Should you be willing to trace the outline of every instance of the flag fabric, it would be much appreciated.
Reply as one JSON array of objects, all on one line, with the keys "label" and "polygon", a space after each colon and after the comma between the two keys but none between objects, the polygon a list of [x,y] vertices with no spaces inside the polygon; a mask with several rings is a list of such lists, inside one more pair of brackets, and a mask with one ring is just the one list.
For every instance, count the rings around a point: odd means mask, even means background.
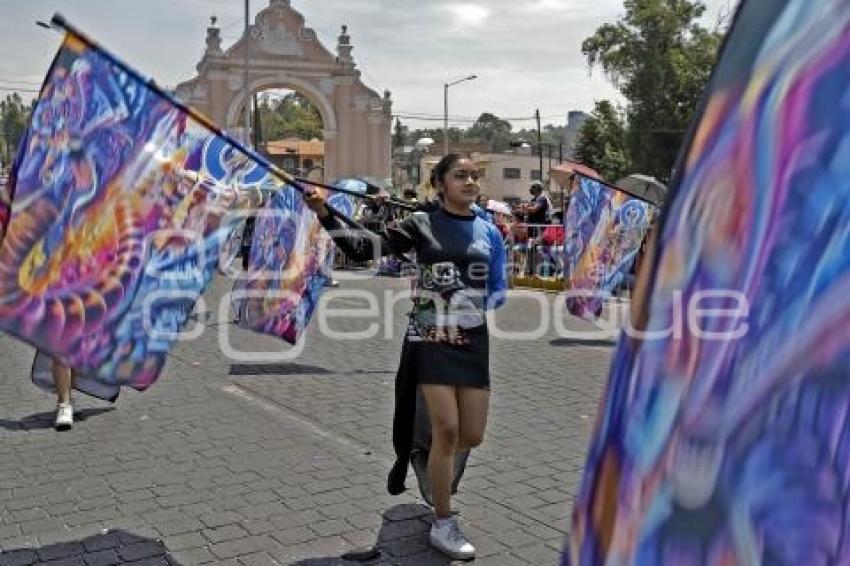
[{"label": "flag fabric", "polygon": [[[294,344],[304,331],[323,291],[330,284],[335,252],[335,247],[331,238],[320,224],[315,214],[305,207],[304,201],[291,186],[285,185],[272,193],[266,205],[257,216],[252,242],[248,270],[238,277],[234,285],[233,303],[240,327],[275,336]],[[328,196],[328,204],[349,217],[353,212],[353,201],[343,193],[333,193]]]},{"label": "flag fabric", "polygon": [[850,564],[850,379],[850,11],[846,0],[745,0],[740,6],[689,142],[679,161],[652,268],[647,333],[640,341],[623,338],[618,346],[575,508],[565,564]]},{"label": "flag fabric", "polygon": [[0,184],[0,242],[2,242],[11,212],[11,203],[12,197],[11,193],[12,185],[11,179],[4,182],[5,183]]},{"label": "flag fabric", "polygon": [[245,187],[269,182],[268,167],[221,134],[208,121],[180,105],[88,39],[70,30],[50,69],[23,140],[10,181],[13,197],[5,236],[0,244],[0,329],[27,341],[75,370],[77,388],[110,399],[122,385],[143,390],[156,380],[168,353],[195,302],[212,277],[222,246],[234,225],[232,211]]},{"label": "flag fabric", "polygon": [[655,207],[590,177],[577,174],[578,186],[571,198],[564,220],[565,243],[564,248],[565,265],[567,269],[567,289],[572,292],[566,297],[566,304],[570,313],[588,319],[594,319],[601,315],[604,300],[621,284],[630,271],[655,211]]}]

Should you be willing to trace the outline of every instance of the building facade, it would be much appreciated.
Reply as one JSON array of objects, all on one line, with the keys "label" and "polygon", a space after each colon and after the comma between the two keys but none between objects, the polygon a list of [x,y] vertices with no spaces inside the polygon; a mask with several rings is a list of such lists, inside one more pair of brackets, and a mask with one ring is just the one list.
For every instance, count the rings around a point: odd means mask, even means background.
[{"label": "building facade", "polygon": [[[528,154],[504,153],[472,153],[471,157],[478,166],[481,174],[480,184],[483,192],[491,199],[507,202],[512,204],[529,199],[529,187],[533,181],[545,182],[548,177],[548,160],[544,157],[544,171],[541,179],[540,162],[539,157]],[[429,188],[425,186],[432,170],[442,156],[427,155],[420,162],[420,177],[423,181],[420,185],[421,196],[427,196]]]},{"label": "building facade", "polygon": [[235,137],[249,141],[250,133],[244,124],[244,109],[254,93],[272,89],[290,89],[301,93],[319,109],[323,122],[324,154],[324,179],[329,180],[345,176],[389,177],[391,162],[391,100],[389,90],[381,96],[362,82],[352,55],[353,46],[347,28],[343,25],[334,55],[320,43],[314,30],[305,26],[304,17],[290,6],[290,0],[269,0],[269,6],[260,12],[243,36],[225,51],[221,45],[221,31],[213,22],[207,30],[206,49],[197,67],[197,76],[178,85],[174,91],[177,98],[196,108]]}]

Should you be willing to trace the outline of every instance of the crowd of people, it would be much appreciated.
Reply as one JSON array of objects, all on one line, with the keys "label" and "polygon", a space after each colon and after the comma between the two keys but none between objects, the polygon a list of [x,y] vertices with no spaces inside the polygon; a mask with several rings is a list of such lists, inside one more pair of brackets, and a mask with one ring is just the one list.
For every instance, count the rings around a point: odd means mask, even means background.
[{"label": "crowd of people", "polygon": [[[532,275],[544,277],[557,277],[563,274],[563,264],[561,257],[563,251],[564,239],[563,212],[554,208],[550,199],[543,194],[543,184],[536,180],[529,186],[530,199],[507,210],[498,204],[487,207],[490,212],[492,220],[504,238],[506,247],[510,252],[511,271],[513,276]],[[479,199],[479,203],[484,206],[483,202],[493,203],[482,195]]]},{"label": "crowd of people", "polygon": [[[494,225],[502,237],[507,255],[507,271],[509,279],[532,278],[552,281],[566,277],[564,253],[565,234],[564,215],[568,203],[564,203],[564,210],[556,209],[551,201],[544,193],[543,183],[534,180],[530,185],[527,200],[510,205],[504,202],[493,200],[483,192],[478,195],[473,206],[477,214]],[[412,214],[410,207],[420,210],[433,210],[437,205],[432,201],[419,199],[415,189],[405,189],[400,200],[386,197],[369,200],[361,204],[355,218],[367,229],[377,232],[392,228]],[[405,273],[405,262],[394,256],[388,256],[380,259],[380,264],[375,267],[379,275],[399,276]],[[613,292],[618,297],[629,294],[635,285],[635,266]],[[356,263],[339,251],[337,267],[350,267]],[[406,205],[407,209],[393,206],[392,201]],[[361,262],[360,266],[366,266],[369,262]]]},{"label": "crowd of people", "polygon": [[[563,262],[562,258],[564,239],[563,212],[555,209],[550,199],[543,194],[543,184],[535,180],[530,186],[528,200],[510,206],[506,203],[493,200],[483,193],[476,198],[474,208],[479,216],[495,225],[503,239],[508,253],[509,275],[513,277],[521,276],[558,277],[563,275]],[[403,191],[403,198],[395,201],[408,206],[407,209],[394,206],[392,200],[387,197],[372,199],[361,204],[354,218],[366,228],[376,232],[393,228],[412,213],[409,207],[425,211],[433,209],[436,205],[431,201],[418,199],[416,191],[410,189]],[[394,258],[383,258],[378,268],[379,274],[399,275],[403,267],[402,263]],[[351,259],[346,260],[341,253],[340,266],[351,265]]]}]

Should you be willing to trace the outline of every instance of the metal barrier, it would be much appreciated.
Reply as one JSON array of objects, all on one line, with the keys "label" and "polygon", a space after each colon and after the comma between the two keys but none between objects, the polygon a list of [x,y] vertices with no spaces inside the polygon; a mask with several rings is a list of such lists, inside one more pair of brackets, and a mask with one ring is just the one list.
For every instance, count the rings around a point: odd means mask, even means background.
[{"label": "metal barrier", "polygon": [[507,225],[508,235],[506,239],[509,285],[516,286],[538,288],[550,290],[559,290],[564,288],[565,269],[563,251],[563,229],[561,224],[536,224],[515,223]]},{"label": "metal barrier", "polygon": [[[526,287],[550,290],[563,290],[565,286],[566,271],[563,242],[563,227],[559,224],[539,224],[513,223],[502,226],[503,233],[507,231],[505,243],[508,283],[510,287]],[[383,274],[388,274],[386,260],[377,266],[370,265],[372,262],[359,262],[351,260],[337,250],[335,265],[336,269],[362,269],[370,266]]]}]

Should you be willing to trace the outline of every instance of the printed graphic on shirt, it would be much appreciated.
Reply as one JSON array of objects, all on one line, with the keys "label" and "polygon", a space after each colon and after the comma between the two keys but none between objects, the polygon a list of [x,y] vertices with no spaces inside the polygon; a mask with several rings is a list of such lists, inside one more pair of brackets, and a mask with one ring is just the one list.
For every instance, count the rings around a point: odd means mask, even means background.
[{"label": "printed graphic on shirt", "polygon": [[485,322],[483,304],[484,295],[481,290],[467,287],[462,280],[460,271],[454,262],[441,262],[420,266],[417,288],[413,300],[413,307],[410,314],[407,338],[412,342],[422,341],[449,344],[457,346],[470,344],[470,340],[466,330],[482,326]]}]

